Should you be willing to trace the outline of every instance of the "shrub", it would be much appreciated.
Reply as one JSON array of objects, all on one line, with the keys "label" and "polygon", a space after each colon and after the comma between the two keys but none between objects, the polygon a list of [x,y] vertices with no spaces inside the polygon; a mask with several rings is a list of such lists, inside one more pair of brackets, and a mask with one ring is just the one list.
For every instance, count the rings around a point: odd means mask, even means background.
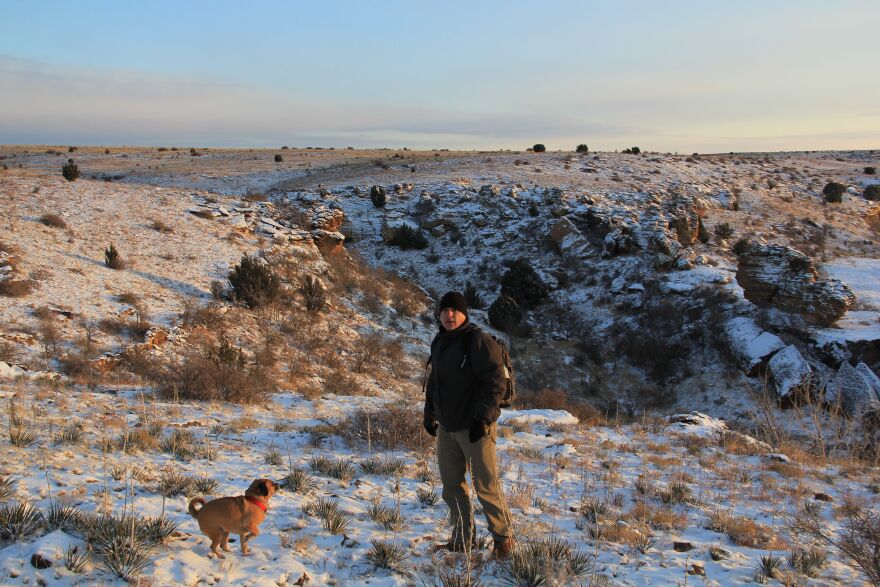
[{"label": "shrub", "polygon": [[870,175],[875,175],[876,173],[876,167],[870,166],[868,166],[864,168],[864,173]]},{"label": "shrub", "polygon": [[637,146],[635,146],[630,148],[631,153],[637,155],[641,152],[639,147]]},{"label": "shrub", "polygon": [[427,247],[428,243],[426,238],[418,228],[413,228],[404,223],[393,231],[388,242],[390,245],[398,247],[405,250],[412,249],[423,249]]},{"label": "shrub", "polygon": [[539,153],[546,152],[546,148],[544,144],[535,144],[532,148],[533,152]]},{"label": "shrub", "polygon": [[0,296],[11,297],[22,297],[30,294],[34,287],[34,283],[30,280],[21,280],[5,279],[0,281]]},{"label": "shrub", "polygon": [[420,407],[414,406],[387,404],[380,409],[358,409],[338,425],[338,433],[350,444],[368,444],[374,449],[378,448],[392,450],[408,449],[417,451],[430,445],[430,439],[422,426],[422,412]]},{"label": "shrub", "polygon": [[402,571],[406,570],[407,551],[400,545],[389,542],[382,541],[375,538],[371,540],[371,547],[366,556],[369,561],[378,568],[383,568],[395,571]]},{"label": "shrub", "polygon": [[528,211],[529,215],[533,217],[537,217],[539,214],[539,210],[536,204],[534,202],[529,205]]},{"label": "shrub", "polygon": [[478,309],[483,307],[483,301],[479,293],[476,288],[475,284],[471,282],[467,282],[464,292],[465,299],[469,308],[474,308]]},{"label": "shrub", "polygon": [[319,312],[326,306],[326,291],[324,287],[318,279],[308,275],[303,280],[298,291],[303,297],[305,306],[308,311]]},{"label": "shrub", "polygon": [[838,203],[842,201],[842,196],[846,189],[844,185],[837,182],[828,182],[823,189],[823,193],[826,199],[829,203]]},{"label": "shrub", "polygon": [[45,525],[45,519],[41,512],[31,504],[26,502],[21,502],[15,505],[7,505],[0,509],[0,538],[7,540],[19,541],[24,539],[40,530]]},{"label": "shrub", "polygon": [[80,172],[78,167],[73,159],[68,159],[68,161],[62,168],[62,174],[64,178],[68,181],[74,181],[80,176]]},{"label": "shrub", "polygon": [[278,154],[275,154],[274,157],[274,161],[277,163],[279,163],[283,161],[283,159],[282,155]]},{"label": "shrub", "polygon": [[370,188],[370,198],[373,204],[377,208],[383,208],[386,203],[386,191],[384,187],[375,185]]},{"label": "shrub", "polygon": [[57,214],[50,213],[40,216],[39,221],[46,226],[54,228],[59,228],[63,229],[67,228],[67,224],[61,216]]},{"label": "shrub", "polygon": [[488,314],[490,325],[504,332],[515,335],[523,335],[528,332],[523,323],[524,317],[524,313],[522,309],[513,298],[502,294],[492,303],[489,309]]},{"label": "shrub", "polygon": [[719,237],[723,239],[729,239],[733,234],[735,230],[727,222],[716,225],[715,230],[715,234]]},{"label": "shrub", "polygon": [[520,306],[527,310],[540,304],[548,294],[548,289],[526,259],[520,258],[509,264],[509,268],[501,278],[501,294],[511,298]]},{"label": "shrub", "polygon": [[880,201],[880,185],[875,184],[866,187],[863,193],[863,197],[867,200],[872,201]]},{"label": "shrub", "polygon": [[589,152],[588,145],[584,144],[578,144],[576,148],[576,152],[579,153],[587,153]]},{"label": "shrub", "polygon": [[280,282],[267,265],[261,262],[255,257],[244,255],[241,260],[240,264],[232,268],[228,275],[228,279],[233,289],[234,297],[251,308],[255,308],[270,303],[278,298],[280,291]]},{"label": "shrub", "polygon": [[740,238],[735,243],[732,248],[733,252],[737,255],[741,255],[745,253],[748,249],[750,242],[748,238]]},{"label": "shrub", "polygon": [[109,268],[116,270],[120,270],[124,268],[124,262],[118,251],[112,243],[105,249],[105,265]]}]

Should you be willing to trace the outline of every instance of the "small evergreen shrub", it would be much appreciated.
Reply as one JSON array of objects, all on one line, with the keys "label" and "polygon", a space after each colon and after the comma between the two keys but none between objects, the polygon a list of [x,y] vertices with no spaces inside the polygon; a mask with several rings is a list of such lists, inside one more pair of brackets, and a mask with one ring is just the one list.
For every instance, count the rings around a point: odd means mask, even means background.
[{"label": "small evergreen shrub", "polygon": [[279,163],[283,161],[283,159],[282,155],[278,154],[275,154],[274,157],[274,161],[277,163]]},{"label": "small evergreen shrub", "polygon": [[244,255],[238,265],[232,268],[228,275],[228,279],[232,287],[235,299],[244,303],[250,308],[256,308],[267,304],[277,299],[280,293],[280,282],[267,265],[261,262],[255,257]]},{"label": "small evergreen shrub", "polygon": [[870,166],[868,166],[864,168],[864,173],[870,175],[875,175],[876,173],[876,167]]},{"label": "small evergreen shrub", "polygon": [[386,191],[384,187],[375,185],[370,188],[370,198],[373,204],[377,208],[383,208],[386,203]]},{"label": "small evergreen shrub", "polygon": [[512,297],[502,294],[493,302],[489,309],[488,314],[490,325],[506,333],[518,335],[523,332],[523,325],[524,313],[522,309]]},{"label": "small evergreen shrub", "polygon": [[80,176],[80,172],[78,167],[73,159],[68,159],[68,161],[62,168],[62,174],[64,178],[68,181],[74,181]]},{"label": "small evergreen shrub", "polygon": [[741,255],[745,253],[748,248],[750,243],[749,239],[745,238],[740,238],[735,243],[732,248],[733,252],[737,255]]},{"label": "small evergreen shrub", "polygon": [[529,215],[533,217],[537,217],[539,214],[539,210],[536,204],[534,202],[529,205],[528,211]]},{"label": "small evergreen shrub", "polygon": [[116,270],[120,270],[124,268],[124,262],[118,251],[112,243],[105,249],[105,265],[109,268]]},{"label": "small evergreen shrub", "polygon": [[715,234],[719,237],[723,239],[728,239],[733,235],[734,231],[729,223],[721,223],[715,226]]},{"label": "small evergreen shrub", "polygon": [[311,276],[307,275],[302,282],[298,292],[303,296],[304,303],[307,310],[315,312],[319,312],[326,306],[326,291],[324,287],[318,279]]},{"label": "small evergreen shrub", "polygon": [[54,228],[60,228],[62,229],[67,228],[67,224],[61,216],[57,214],[51,213],[47,213],[40,216],[39,221],[46,226]]},{"label": "small evergreen shrub", "polygon": [[412,249],[423,249],[427,247],[428,243],[426,238],[422,233],[420,229],[415,229],[405,224],[394,230],[389,240],[389,244],[405,250]]},{"label": "small evergreen shrub", "polygon": [[538,275],[525,258],[520,258],[509,264],[509,268],[501,278],[501,294],[514,300],[517,304],[525,309],[530,309],[540,304],[548,296],[548,287],[543,283]]},{"label": "small evergreen shrub", "polygon": [[828,182],[823,189],[823,193],[826,199],[829,203],[838,203],[842,202],[842,196],[845,191],[845,186],[837,182]]},{"label": "small evergreen shrub", "polygon": [[870,186],[866,187],[863,193],[863,197],[867,200],[872,201],[880,201],[880,185],[875,184]]},{"label": "small evergreen shrub", "polygon": [[535,144],[532,148],[533,151],[537,153],[541,153],[546,152],[546,148],[544,144]]},{"label": "small evergreen shrub", "polygon": [[483,304],[483,301],[474,283],[470,282],[467,282],[464,292],[464,296],[467,302],[469,308],[482,308]]},{"label": "small evergreen shrub", "polygon": [[588,145],[584,144],[578,144],[576,148],[576,152],[579,153],[587,153],[589,152]]}]

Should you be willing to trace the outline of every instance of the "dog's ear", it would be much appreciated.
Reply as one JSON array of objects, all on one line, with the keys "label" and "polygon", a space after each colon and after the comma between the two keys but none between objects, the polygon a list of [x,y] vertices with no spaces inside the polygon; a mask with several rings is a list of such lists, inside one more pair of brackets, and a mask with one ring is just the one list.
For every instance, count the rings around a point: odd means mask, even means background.
[{"label": "dog's ear", "polygon": [[268,496],[270,494],[269,483],[272,482],[268,480],[264,480],[259,483],[258,488],[259,493],[264,496]]}]

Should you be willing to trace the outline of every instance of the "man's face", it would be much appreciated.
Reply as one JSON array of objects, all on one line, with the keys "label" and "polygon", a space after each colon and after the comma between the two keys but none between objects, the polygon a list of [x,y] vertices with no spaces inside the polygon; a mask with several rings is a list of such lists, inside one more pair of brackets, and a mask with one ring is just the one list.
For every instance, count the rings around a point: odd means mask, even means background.
[{"label": "man's face", "polygon": [[454,330],[462,325],[466,321],[467,317],[465,314],[453,308],[443,308],[440,312],[440,318],[441,324],[445,330],[449,331]]}]

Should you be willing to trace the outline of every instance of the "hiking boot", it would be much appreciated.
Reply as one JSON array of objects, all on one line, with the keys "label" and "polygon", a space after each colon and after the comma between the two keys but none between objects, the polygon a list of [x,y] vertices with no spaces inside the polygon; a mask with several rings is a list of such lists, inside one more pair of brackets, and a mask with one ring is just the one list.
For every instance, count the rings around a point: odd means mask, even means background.
[{"label": "hiking boot", "polygon": [[516,545],[515,539],[512,537],[508,537],[504,539],[497,539],[494,541],[493,556],[495,560],[505,560],[509,559]]}]

